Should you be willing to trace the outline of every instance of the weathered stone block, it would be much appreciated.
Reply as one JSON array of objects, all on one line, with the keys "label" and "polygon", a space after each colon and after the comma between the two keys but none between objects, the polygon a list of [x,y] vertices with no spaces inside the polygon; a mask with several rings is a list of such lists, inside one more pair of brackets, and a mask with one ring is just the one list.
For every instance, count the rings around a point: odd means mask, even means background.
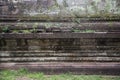
[{"label": "weathered stone block", "polygon": [[39,17],[45,17],[50,18],[50,16],[57,17],[92,17],[90,16],[95,17],[102,16],[100,17],[106,16],[107,18],[107,16],[111,17],[112,16],[119,15],[120,12],[119,7],[120,7],[119,5],[120,1],[116,0],[33,0],[35,1],[31,0],[22,0],[20,1],[12,1],[0,2],[3,3],[7,3],[3,5],[0,8],[2,12],[1,15],[7,15],[11,14],[16,16],[17,15],[23,17],[21,16],[25,16],[28,17],[26,16]]}]

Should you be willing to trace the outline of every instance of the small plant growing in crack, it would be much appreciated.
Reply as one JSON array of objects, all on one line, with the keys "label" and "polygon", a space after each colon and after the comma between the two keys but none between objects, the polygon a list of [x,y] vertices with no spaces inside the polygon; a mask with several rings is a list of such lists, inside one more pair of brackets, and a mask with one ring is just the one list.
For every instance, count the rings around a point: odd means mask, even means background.
[{"label": "small plant growing in crack", "polygon": [[2,27],[2,32],[7,33],[11,32],[10,31],[8,27],[9,26],[6,26]]}]

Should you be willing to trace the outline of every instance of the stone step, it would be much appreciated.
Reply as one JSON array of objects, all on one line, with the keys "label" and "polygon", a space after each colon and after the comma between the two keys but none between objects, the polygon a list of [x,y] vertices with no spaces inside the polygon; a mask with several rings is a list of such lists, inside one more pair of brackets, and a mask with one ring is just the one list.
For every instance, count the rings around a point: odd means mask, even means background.
[{"label": "stone step", "polygon": [[94,32],[90,33],[82,32],[76,32],[74,33],[26,33],[28,34],[20,33],[0,33],[0,38],[1,38],[5,39],[3,38],[10,39],[42,39],[40,38],[45,39],[67,39],[65,38],[69,39],[73,39],[88,38],[94,39],[97,38],[120,38],[120,32]]},{"label": "stone step", "polygon": [[[66,29],[66,31],[70,30],[68,31],[76,29],[81,31],[88,30],[100,31],[103,32],[101,31],[105,32],[105,31],[109,32],[113,31],[112,32],[116,31],[115,32],[120,30],[120,23],[118,22],[99,22],[95,23],[89,22],[78,24],[76,26],[76,24],[72,22],[73,23],[68,22],[64,23],[66,22],[57,23],[59,22],[50,22],[52,23],[46,22],[45,23],[35,22],[37,23],[37,27],[34,27],[34,23],[28,23],[30,22],[24,23],[19,23],[19,22],[17,23],[21,25],[17,26],[19,25],[16,25],[16,23],[12,23],[11,21],[11,23],[7,23],[3,22],[4,23],[0,23],[1,27],[0,25],[0,29],[2,29],[5,27],[3,26],[9,25],[7,28],[12,31],[15,30],[30,30],[35,29],[40,30],[44,32],[48,29],[52,29],[51,30],[51,31],[58,30],[61,32],[65,31]],[[46,26],[46,24],[51,25],[49,28],[46,28],[49,26]],[[59,24],[59,25],[57,28],[56,25],[57,25]],[[24,26],[25,25],[27,26]]]},{"label": "stone step", "polygon": [[34,50],[54,50],[58,51],[59,50],[118,50],[119,51],[120,50],[119,46],[93,46],[95,45],[91,46],[75,46],[71,44],[71,45],[68,46],[60,45],[57,46],[55,45],[49,46],[51,45],[41,46],[6,46],[0,47],[1,50],[31,50],[29,51]]},{"label": "stone step", "polygon": [[18,52],[20,51],[0,51],[0,57],[5,57],[3,58],[8,57],[14,57],[12,58],[17,57],[120,57],[120,52],[91,52],[93,51],[89,52],[85,51],[87,52],[63,52],[65,51],[61,52],[56,52],[58,51],[54,52],[55,51],[51,52],[49,52],[45,51],[47,52],[43,52],[37,51],[39,52],[33,51],[25,51],[27,52],[23,51]]},{"label": "stone step", "polygon": [[[51,16],[47,17],[36,17],[28,16],[30,17],[25,16],[27,17],[21,16],[22,17],[11,15],[13,16],[5,15],[0,15],[1,19],[0,17],[0,22],[49,22],[47,21],[52,22],[75,22],[77,20],[79,22],[109,22],[107,21],[112,22],[119,22],[120,21],[120,17],[115,17],[111,18],[113,17],[107,18],[102,18],[104,17],[98,18],[100,17],[96,18],[92,17],[88,17],[84,16],[76,18],[74,17],[68,16],[70,17],[61,17],[63,18],[59,17],[54,17],[56,16],[49,17]],[[46,14],[41,15],[43,16]]]},{"label": "stone step", "polygon": [[6,58],[2,57],[4,58],[0,58],[0,62],[120,62],[120,57],[18,57],[12,58],[8,57],[10,58]]},{"label": "stone step", "polygon": [[118,75],[119,77],[120,73],[120,63],[116,62],[25,62],[21,63],[15,62],[10,63],[11,62],[7,63],[0,63],[0,70],[6,69],[10,69],[14,70],[23,68],[27,69],[32,72],[42,72],[46,74],[54,74],[57,75],[55,74],[67,73],[78,74],[87,75],[85,74],[94,75]]},{"label": "stone step", "polygon": [[28,54],[35,53],[59,53],[57,54],[62,53],[119,53],[119,51],[113,50],[70,50],[66,51],[60,50],[56,51],[52,50],[44,50],[34,51],[30,51],[22,50],[24,51],[20,50],[15,50],[17,51],[0,51],[0,53],[30,53]]}]

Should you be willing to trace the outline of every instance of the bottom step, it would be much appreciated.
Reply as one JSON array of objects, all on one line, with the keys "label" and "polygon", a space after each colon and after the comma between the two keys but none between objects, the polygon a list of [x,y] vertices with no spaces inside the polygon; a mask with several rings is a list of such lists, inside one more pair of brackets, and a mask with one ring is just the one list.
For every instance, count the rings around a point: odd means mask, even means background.
[{"label": "bottom step", "polygon": [[31,63],[27,62],[29,63],[0,63],[0,70],[7,69],[11,69],[15,70],[13,69],[17,70],[15,69],[25,68],[33,72],[42,72],[46,74],[58,74],[65,73],[80,74],[92,74],[92,75],[94,74],[97,75],[95,74],[100,75],[120,75],[120,63],[118,62],[119,63],[105,62],[107,63],[103,62],[102,63],[98,62],[85,62],[81,63],[83,62],[76,63],[68,62],[70,63],[66,62],[45,62]]}]

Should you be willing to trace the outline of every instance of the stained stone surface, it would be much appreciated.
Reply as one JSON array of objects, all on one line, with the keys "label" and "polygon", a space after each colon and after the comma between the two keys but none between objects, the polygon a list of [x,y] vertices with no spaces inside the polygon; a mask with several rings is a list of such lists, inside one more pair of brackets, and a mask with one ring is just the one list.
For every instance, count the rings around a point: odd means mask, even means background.
[{"label": "stained stone surface", "polygon": [[87,17],[96,16],[94,17],[99,16],[105,16],[103,15],[107,16],[116,15],[118,16],[120,13],[120,1],[118,0],[4,0],[0,1],[0,14],[3,15],[11,15],[11,13],[14,17],[14,15],[25,16],[35,16],[39,17],[52,16],[52,14],[55,18],[56,16],[59,17],[85,17],[83,16]]}]

